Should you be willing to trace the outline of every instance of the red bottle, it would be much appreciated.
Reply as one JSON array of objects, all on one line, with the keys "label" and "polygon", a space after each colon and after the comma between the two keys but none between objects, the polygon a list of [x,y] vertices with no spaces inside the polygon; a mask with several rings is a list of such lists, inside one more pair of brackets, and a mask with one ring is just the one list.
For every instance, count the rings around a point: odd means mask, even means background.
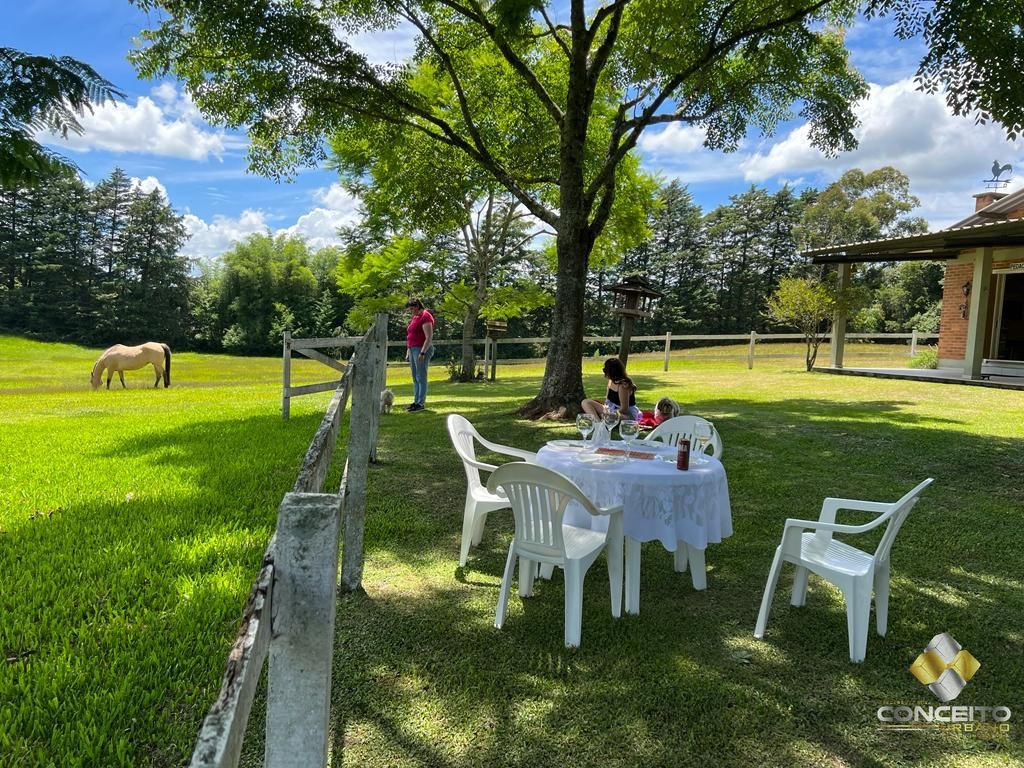
[{"label": "red bottle", "polygon": [[690,442],[688,438],[683,438],[678,441],[677,458],[677,470],[688,470],[689,466],[690,446]]}]

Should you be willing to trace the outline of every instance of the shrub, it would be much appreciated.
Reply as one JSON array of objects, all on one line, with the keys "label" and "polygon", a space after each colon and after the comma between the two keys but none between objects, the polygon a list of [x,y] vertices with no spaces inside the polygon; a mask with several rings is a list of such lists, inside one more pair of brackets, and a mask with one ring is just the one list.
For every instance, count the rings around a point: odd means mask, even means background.
[{"label": "shrub", "polygon": [[916,369],[936,369],[938,366],[938,353],[936,348],[932,347],[928,347],[921,350],[910,359],[910,367]]}]

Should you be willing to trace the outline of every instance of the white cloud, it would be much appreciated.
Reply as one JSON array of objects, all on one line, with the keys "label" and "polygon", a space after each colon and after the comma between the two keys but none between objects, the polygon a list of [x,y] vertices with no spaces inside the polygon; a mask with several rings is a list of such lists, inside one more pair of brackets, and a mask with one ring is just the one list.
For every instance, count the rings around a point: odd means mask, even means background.
[{"label": "white cloud", "polygon": [[270,229],[267,224],[265,215],[262,211],[246,209],[238,217],[214,216],[212,221],[208,222],[193,214],[187,212],[184,217],[184,224],[190,236],[181,252],[188,257],[209,260],[221,255],[242,239],[256,233],[269,233]]},{"label": "white cloud", "polygon": [[370,63],[379,65],[391,63],[401,63],[413,54],[418,31],[410,22],[402,22],[393,29],[346,35],[339,30],[338,35],[343,38],[357,51],[365,55]]},{"label": "white cloud", "polygon": [[677,123],[671,123],[661,130],[654,132],[645,132],[638,141],[640,149],[656,158],[662,156],[694,153],[702,150],[706,136],[705,130],[699,127]]},{"label": "white cloud", "polygon": [[323,187],[314,191],[313,198],[318,202],[323,203],[326,208],[333,211],[346,212],[350,212],[358,209],[358,199],[353,196],[338,183],[334,183],[327,187]]},{"label": "white cloud", "polygon": [[168,197],[166,188],[155,176],[148,176],[144,179],[140,179],[136,177],[131,177],[130,181],[133,189],[136,188],[140,189],[143,193],[147,194],[151,193],[154,189],[159,190],[166,201]]},{"label": "white cloud", "polygon": [[926,216],[933,226],[944,226],[972,212],[971,194],[983,191],[982,181],[989,176],[993,158],[1019,165],[1024,172],[1024,141],[1009,142],[999,125],[976,125],[972,119],[953,117],[940,94],[927,94],[916,90],[911,79],[905,79],[884,87],[873,85],[868,98],[857,107],[860,124],[856,132],[859,144],[856,150],[829,158],[809,144],[807,125],[798,127],[766,151],[748,155],[739,163],[745,179],[754,182],[816,170],[831,180],[852,167],[872,169],[891,164],[910,177],[912,189],[923,201],[919,214]]},{"label": "white cloud", "polygon": [[182,251],[186,256],[208,260],[214,258],[229,250],[236,243],[253,234],[258,233],[301,237],[312,250],[340,243],[337,232],[341,226],[352,225],[359,220],[358,200],[350,195],[337,183],[318,189],[313,193],[313,199],[321,204],[301,215],[289,226],[274,228],[270,227],[270,221],[279,219],[261,210],[246,209],[239,217],[216,216],[209,222],[191,213],[185,214],[184,223],[191,236]]},{"label": "white cloud", "polygon": [[130,152],[203,161],[212,156],[220,159],[229,151],[244,148],[245,140],[211,128],[204,123],[197,109],[187,95],[178,92],[173,84],[161,83],[152,90],[153,99],[148,96],[139,97],[133,105],[125,103],[107,103],[99,106],[80,120],[84,133],[65,138],[49,135],[42,138],[49,143],[79,151],[104,150],[117,153]]}]

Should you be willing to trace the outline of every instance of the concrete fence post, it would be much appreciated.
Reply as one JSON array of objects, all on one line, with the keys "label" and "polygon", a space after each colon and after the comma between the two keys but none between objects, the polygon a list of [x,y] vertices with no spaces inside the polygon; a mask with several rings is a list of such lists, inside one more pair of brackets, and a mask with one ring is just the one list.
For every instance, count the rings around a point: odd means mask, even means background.
[{"label": "concrete fence post", "polygon": [[670,331],[665,333],[664,359],[663,370],[667,372],[669,368],[670,353],[671,347],[671,341],[672,335]]},{"label": "concrete fence post", "polygon": [[280,506],[275,544],[275,569],[273,591],[273,626],[269,657],[265,759],[265,768],[322,768],[327,765],[329,719],[335,612],[336,608],[335,576],[337,569],[340,495],[288,493]]},{"label": "concrete fence post", "polygon": [[753,368],[754,362],[755,347],[757,336],[756,332],[753,329],[750,333],[750,335],[747,358],[748,371]]},{"label": "concrete fence post", "polygon": [[913,357],[917,354],[918,338],[918,332],[915,328],[912,332],[910,348],[910,356]]}]

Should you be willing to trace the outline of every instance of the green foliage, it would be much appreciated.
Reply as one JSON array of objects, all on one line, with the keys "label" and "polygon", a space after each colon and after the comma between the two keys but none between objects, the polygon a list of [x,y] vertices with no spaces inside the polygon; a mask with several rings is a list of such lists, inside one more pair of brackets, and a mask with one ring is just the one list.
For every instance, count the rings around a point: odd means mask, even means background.
[{"label": "green foliage", "polygon": [[887,166],[870,172],[854,169],[845,172],[840,179],[815,196],[804,210],[797,234],[802,248],[813,248],[904,235],[920,234],[928,230],[924,219],[907,215],[920,205],[920,200],[909,192],[909,179],[897,169]]},{"label": "green foliage", "polygon": [[767,305],[768,314],[776,322],[794,327],[804,335],[807,351],[805,363],[808,371],[812,369],[821,343],[829,333],[833,314],[841,302],[835,291],[825,284],[812,278],[786,277],[781,280],[776,291],[769,299]]},{"label": "green foliage", "polygon": [[[592,257],[601,265],[636,244],[642,235],[644,196],[636,183],[640,163],[630,155],[644,131],[654,124],[681,122],[703,129],[708,147],[735,149],[750,127],[770,133],[798,102],[813,145],[829,151],[853,147],[854,102],[866,93],[866,84],[849,65],[839,28],[852,20],[859,5],[855,0],[782,0],[767,7],[762,3],[666,3],[659,0],[623,0],[588,11],[583,0],[572,0],[566,24],[555,25],[547,11],[560,15],[563,7],[541,2],[458,3],[412,2],[396,6],[307,0],[254,4],[240,0],[137,0],[142,10],[155,11],[156,28],[145,30],[133,60],[143,76],[178,75],[208,120],[249,129],[253,169],[276,177],[322,161],[324,139],[334,136],[332,150],[352,179],[361,179],[361,172],[409,158],[410,182],[417,194],[407,202],[395,194],[404,182],[387,185],[381,194],[413,211],[412,226],[436,213],[447,229],[455,203],[501,186],[555,235],[557,261],[552,350],[542,391],[537,400],[538,412],[579,400],[584,294],[580,289]],[[374,65],[350,46],[345,34],[385,31],[402,21],[419,31],[412,59],[399,65]],[[434,160],[441,174],[418,174]],[[466,171],[454,177],[444,173],[455,167]]]},{"label": "green foliage", "polygon": [[535,283],[524,280],[516,283],[498,286],[491,290],[487,300],[480,309],[480,318],[487,320],[508,320],[519,317],[538,308],[550,306],[554,303],[554,298],[550,291]]},{"label": "green foliage", "polygon": [[945,266],[943,262],[921,261],[909,261],[887,265],[879,269],[864,268],[860,276],[860,284],[869,291],[870,305],[858,315],[856,329],[870,332],[902,332],[913,330],[929,333],[937,333],[939,329],[942,295],[942,284]]},{"label": "green foliage", "polygon": [[956,115],[974,115],[979,124],[993,120],[1005,127],[1011,141],[1020,136],[1024,123],[1024,84],[1018,74],[1024,66],[1024,37],[1021,33],[1021,4],[1015,0],[965,0],[934,2],[922,0],[872,0],[867,4],[868,12],[895,18],[897,35],[903,39],[923,38],[927,51],[919,66],[915,79],[924,91],[945,93],[947,103]]},{"label": "green foliage", "polygon": [[910,367],[916,369],[938,369],[938,349],[931,347],[921,349],[911,358]]},{"label": "green foliage", "polygon": [[7,47],[0,47],[0,185],[31,185],[48,176],[73,170],[74,166],[65,159],[42,146],[34,137],[39,133],[48,132],[64,137],[69,133],[82,134],[82,129],[78,119],[93,107],[124,95],[88,65],[70,57],[52,57],[32,55]]},{"label": "green foliage", "polygon": [[304,241],[295,237],[254,234],[250,236],[223,256],[222,274],[220,280],[220,304],[226,308],[221,323],[229,329],[224,341],[225,348],[245,352],[269,352],[280,347],[283,330],[290,328],[295,336],[305,335],[311,327],[314,307],[321,292],[309,264],[310,256]]},{"label": "green foliage", "polygon": [[191,336],[189,260],[178,253],[187,236],[181,219],[157,190],[146,195],[118,168],[107,178],[89,190],[75,174],[53,174],[32,187],[0,185],[0,282],[5,288],[0,294],[0,326],[47,336],[109,344],[117,342],[136,343],[155,339],[175,344]]}]

